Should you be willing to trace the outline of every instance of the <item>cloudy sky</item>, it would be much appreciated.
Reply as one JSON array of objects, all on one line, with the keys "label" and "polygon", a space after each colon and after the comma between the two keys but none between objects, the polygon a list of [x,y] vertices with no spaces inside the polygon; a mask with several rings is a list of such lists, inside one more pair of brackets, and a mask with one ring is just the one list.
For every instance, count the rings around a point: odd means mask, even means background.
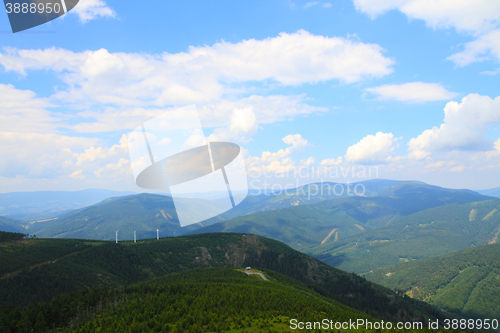
[{"label": "cloudy sky", "polygon": [[378,170],[378,178],[421,181],[450,188],[489,189],[500,185],[500,2],[488,0],[337,0],[329,2],[285,1],[122,1],[80,0],[79,5],[67,15],[28,31],[12,34],[6,13],[1,14],[0,27],[0,192],[47,190],[77,190],[89,188],[141,191],[134,183],[127,146],[127,133],[146,121],[175,108],[196,104],[208,139],[236,142],[244,148],[248,172],[263,171],[270,175],[304,167],[330,171],[327,181],[365,180],[369,175],[356,175],[349,171],[372,167]]}]

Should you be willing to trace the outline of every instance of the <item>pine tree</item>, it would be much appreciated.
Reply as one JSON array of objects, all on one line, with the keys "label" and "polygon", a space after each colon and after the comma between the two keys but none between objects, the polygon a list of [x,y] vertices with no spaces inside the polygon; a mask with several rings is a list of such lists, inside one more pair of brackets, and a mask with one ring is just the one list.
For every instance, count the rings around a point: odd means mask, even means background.
[{"label": "pine tree", "polygon": [[34,329],[36,331],[41,331],[45,330],[47,325],[46,322],[45,318],[42,311],[39,311],[39,312],[36,318]]}]

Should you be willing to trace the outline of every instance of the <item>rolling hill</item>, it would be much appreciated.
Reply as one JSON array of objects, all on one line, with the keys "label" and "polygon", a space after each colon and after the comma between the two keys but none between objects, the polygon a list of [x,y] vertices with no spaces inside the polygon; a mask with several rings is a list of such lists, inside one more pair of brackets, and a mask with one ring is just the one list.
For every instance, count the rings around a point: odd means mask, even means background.
[{"label": "rolling hill", "polygon": [[382,228],[365,232],[365,233],[335,242],[326,243],[311,250],[314,256],[331,265],[345,270],[360,273],[367,273],[378,268],[403,262],[448,254],[474,246],[496,243],[500,232],[500,200],[492,200],[460,204],[452,204],[421,211],[402,218]]},{"label": "rolling hill", "polygon": [[245,215],[303,205],[309,205],[329,200],[354,197],[358,194],[362,197],[395,197],[406,196],[408,200],[418,201],[421,207],[413,206],[413,211],[419,211],[422,207],[429,208],[453,202],[467,202],[491,199],[476,192],[468,190],[462,190],[448,189],[430,185],[421,182],[407,181],[399,181],[379,179],[374,179],[350,184],[334,183],[330,182],[314,183],[280,192],[255,192],[251,195],[251,199],[220,216],[215,218],[211,221],[207,221],[209,225],[218,222]]},{"label": "rolling hill", "polygon": [[168,196],[152,194],[139,194],[129,196],[107,199],[97,204],[58,216],[55,220],[34,224],[27,230],[32,234],[36,234],[40,237],[75,238],[110,240],[115,239],[115,231],[119,229],[119,239],[133,239],[135,230],[139,239],[156,237],[157,227],[161,232],[161,236],[177,236],[200,226],[188,226],[181,229],[177,216],[172,198]]},{"label": "rolling hill", "polygon": [[[294,206],[278,210],[266,211],[237,217],[228,221],[218,223],[189,232],[190,234],[208,232],[245,232],[252,233],[282,241],[296,249],[310,253],[319,253],[324,246],[335,246],[345,239],[387,226],[416,212],[435,207],[480,200],[488,200],[492,197],[481,196],[474,192],[466,190],[450,190],[418,183],[399,182],[394,185],[381,188],[380,194],[386,196],[361,197],[357,196],[323,201],[315,204]],[[275,197],[271,200],[275,200],[281,197]]]},{"label": "rolling hill", "polygon": [[[367,230],[379,227],[402,216],[427,208],[458,202],[466,202],[489,199],[474,192],[465,190],[449,190],[421,183],[375,180],[359,183],[365,186],[365,193],[372,195],[367,198],[349,195],[337,197],[335,183],[312,184],[283,193],[250,195],[235,208],[216,216],[221,200],[208,200],[184,198],[182,204],[187,204],[194,208],[190,210],[193,221],[200,214],[212,215],[215,217],[182,229],[179,225],[172,198],[168,196],[152,194],[142,194],[110,198],[97,204],[37,222],[25,222],[26,232],[42,237],[100,239],[113,240],[118,229],[120,239],[132,239],[134,230],[139,237],[147,238],[154,237],[158,227],[162,236],[174,236],[188,233],[201,227],[243,216],[249,220],[253,218],[267,222],[280,220],[272,226],[267,224],[239,229],[220,227],[206,230],[208,232],[221,231],[252,232],[284,241],[296,248],[303,248],[320,244],[336,226],[331,223],[332,220],[341,224],[336,231],[343,238]],[[294,208],[302,212],[303,220],[309,223],[300,234],[290,235],[289,239],[275,237],[276,232],[272,231],[263,234],[261,230],[276,229],[281,230],[279,224],[298,224],[293,221],[294,213],[285,213],[284,208]],[[326,204],[323,208],[322,202],[341,202],[344,208],[331,208],[334,204]],[[318,205],[319,209],[307,208],[313,204]],[[241,218],[229,223],[241,224]],[[269,212],[265,215],[252,216],[260,212]],[[279,217],[283,212],[287,217]],[[347,210],[343,214],[339,210]]]},{"label": "rolling hill", "polygon": [[448,311],[463,314],[470,317],[496,318],[500,312],[500,244],[493,244],[471,248],[444,256],[429,258],[382,268],[366,275],[367,279],[396,290],[400,290],[414,298],[428,302]]},{"label": "rolling hill", "polygon": [[444,318],[446,315],[425,303],[399,296],[390,290],[372,283],[361,277],[338,270],[276,241],[253,235],[231,234],[205,234],[149,240],[144,243],[125,242],[117,244],[103,241],[86,241],[70,239],[35,239],[0,243],[0,266],[2,270],[0,277],[0,307],[21,307],[43,301],[64,293],[97,287],[116,288],[127,286],[172,273],[207,267],[234,267],[239,268],[249,266],[275,271],[307,285],[318,293],[352,308],[378,318],[394,320],[413,320],[429,318]]}]

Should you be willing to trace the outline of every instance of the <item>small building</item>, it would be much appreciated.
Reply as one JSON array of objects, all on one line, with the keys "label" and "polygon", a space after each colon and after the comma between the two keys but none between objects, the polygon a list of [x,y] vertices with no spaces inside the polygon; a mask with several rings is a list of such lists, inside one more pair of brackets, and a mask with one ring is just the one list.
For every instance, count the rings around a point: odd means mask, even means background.
[{"label": "small building", "polygon": [[251,267],[249,266],[245,268],[247,269],[245,270],[251,270]]}]

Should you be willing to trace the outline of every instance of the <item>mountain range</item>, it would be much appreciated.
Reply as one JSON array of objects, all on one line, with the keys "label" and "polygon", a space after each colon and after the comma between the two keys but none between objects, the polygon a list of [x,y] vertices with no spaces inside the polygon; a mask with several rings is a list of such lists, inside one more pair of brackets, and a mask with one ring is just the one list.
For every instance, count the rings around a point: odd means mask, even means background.
[{"label": "mountain range", "polygon": [[136,193],[128,191],[114,191],[102,189],[89,189],[77,191],[48,191],[20,192],[0,193],[0,216],[28,221],[33,220],[40,220],[52,218],[68,211],[84,207],[98,203],[108,198],[134,194]]}]

